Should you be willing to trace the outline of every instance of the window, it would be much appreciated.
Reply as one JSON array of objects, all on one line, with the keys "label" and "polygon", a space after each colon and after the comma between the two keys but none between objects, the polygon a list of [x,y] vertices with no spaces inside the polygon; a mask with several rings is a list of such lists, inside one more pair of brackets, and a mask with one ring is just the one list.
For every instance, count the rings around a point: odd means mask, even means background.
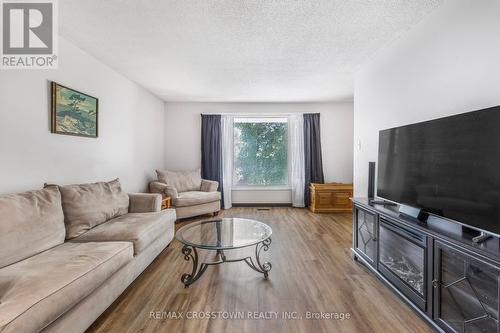
[{"label": "window", "polygon": [[288,174],[288,124],[286,118],[260,117],[250,118],[234,118],[234,149],[233,172],[233,186],[279,186],[288,185],[289,181]]}]

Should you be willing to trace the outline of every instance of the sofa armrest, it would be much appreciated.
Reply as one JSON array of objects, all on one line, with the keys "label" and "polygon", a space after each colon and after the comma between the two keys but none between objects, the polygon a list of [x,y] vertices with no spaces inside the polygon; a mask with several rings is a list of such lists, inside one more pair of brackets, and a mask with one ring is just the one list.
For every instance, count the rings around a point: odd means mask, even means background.
[{"label": "sofa armrest", "polygon": [[201,186],[201,191],[206,192],[213,192],[217,191],[219,183],[216,181],[202,179]]},{"label": "sofa armrest", "polygon": [[151,194],[152,193],[159,193],[166,196],[170,197],[173,200],[177,198],[178,197],[178,193],[176,188],[157,181],[154,181],[149,184]]},{"label": "sofa armrest", "polygon": [[154,193],[130,193],[129,196],[130,201],[129,208],[129,213],[140,213],[157,212],[161,211],[162,197],[160,194]]}]

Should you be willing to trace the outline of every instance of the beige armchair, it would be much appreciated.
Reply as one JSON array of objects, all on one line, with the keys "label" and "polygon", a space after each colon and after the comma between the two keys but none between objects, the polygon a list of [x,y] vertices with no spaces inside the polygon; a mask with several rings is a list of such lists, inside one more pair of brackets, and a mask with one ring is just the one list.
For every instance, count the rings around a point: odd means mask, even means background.
[{"label": "beige armchair", "polygon": [[150,183],[149,187],[151,193],[160,193],[171,198],[172,204],[175,208],[178,219],[212,213],[211,214],[217,215],[221,206],[220,202],[221,198],[221,193],[217,191],[218,185],[218,181],[205,180],[201,178],[199,170],[193,171],[183,171],[177,172],[156,170],[158,180]]}]

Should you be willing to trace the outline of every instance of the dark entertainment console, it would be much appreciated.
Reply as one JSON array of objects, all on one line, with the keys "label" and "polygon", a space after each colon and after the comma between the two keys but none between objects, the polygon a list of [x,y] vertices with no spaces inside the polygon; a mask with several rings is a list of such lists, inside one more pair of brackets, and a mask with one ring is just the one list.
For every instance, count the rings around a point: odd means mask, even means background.
[{"label": "dark entertainment console", "polygon": [[459,224],[433,216],[429,217],[425,223],[411,217],[399,213],[397,206],[388,206],[373,204],[367,199],[354,198],[353,203],[353,258],[363,263],[399,295],[439,332],[500,332],[499,318],[500,300],[500,238],[493,237],[480,244],[474,243],[472,239],[475,235],[468,234]]}]

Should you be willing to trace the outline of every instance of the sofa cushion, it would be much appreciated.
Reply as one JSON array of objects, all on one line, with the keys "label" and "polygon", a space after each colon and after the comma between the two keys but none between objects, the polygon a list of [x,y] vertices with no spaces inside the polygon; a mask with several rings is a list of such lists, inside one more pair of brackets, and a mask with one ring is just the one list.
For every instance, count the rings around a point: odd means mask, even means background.
[{"label": "sofa cushion", "polygon": [[132,244],[128,242],[103,242],[101,243],[65,243],[10,266],[0,269],[0,332],[38,332],[67,311],[88,295],[133,258]]},{"label": "sofa cushion", "polygon": [[80,235],[94,227],[111,219],[128,213],[129,201],[129,197],[122,189],[119,179],[108,182],[101,182],[89,184],[59,186],[62,198],[62,205],[65,217],[66,235],[66,239],[71,239]]},{"label": "sofa cushion", "polygon": [[181,207],[192,206],[217,201],[221,199],[221,195],[220,192],[213,192],[191,191],[179,193],[178,197],[174,201],[174,205],[177,207]]},{"label": "sofa cushion", "polygon": [[129,241],[134,243],[134,253],[139,254],[142,250],[146,248],[155,240],[162,235],[173,233],[174,223],[176,219],[175,210],[171,209],[167,209],[160,212],[148,213],[130,213],[111,220],[94,228],[74,239],[71,241],[78,242],[101,241]]},{"label": "sofa cushion", "polygon": [[65,235],[63,210],[61,204],[61,197],[58,188],[53,185],[44,189],[17,194],[0,195],[0,268],[29,257],[63,243]]},{"label": "sofa cushion", "polygon": [[177,189],[178,192],[193,191],[199,191],[201,187],[201,174],[200,169],[192,171],[172,171],[164,170],[166,171],[156,170],[159,181],[168,185],[172,186]]}]

